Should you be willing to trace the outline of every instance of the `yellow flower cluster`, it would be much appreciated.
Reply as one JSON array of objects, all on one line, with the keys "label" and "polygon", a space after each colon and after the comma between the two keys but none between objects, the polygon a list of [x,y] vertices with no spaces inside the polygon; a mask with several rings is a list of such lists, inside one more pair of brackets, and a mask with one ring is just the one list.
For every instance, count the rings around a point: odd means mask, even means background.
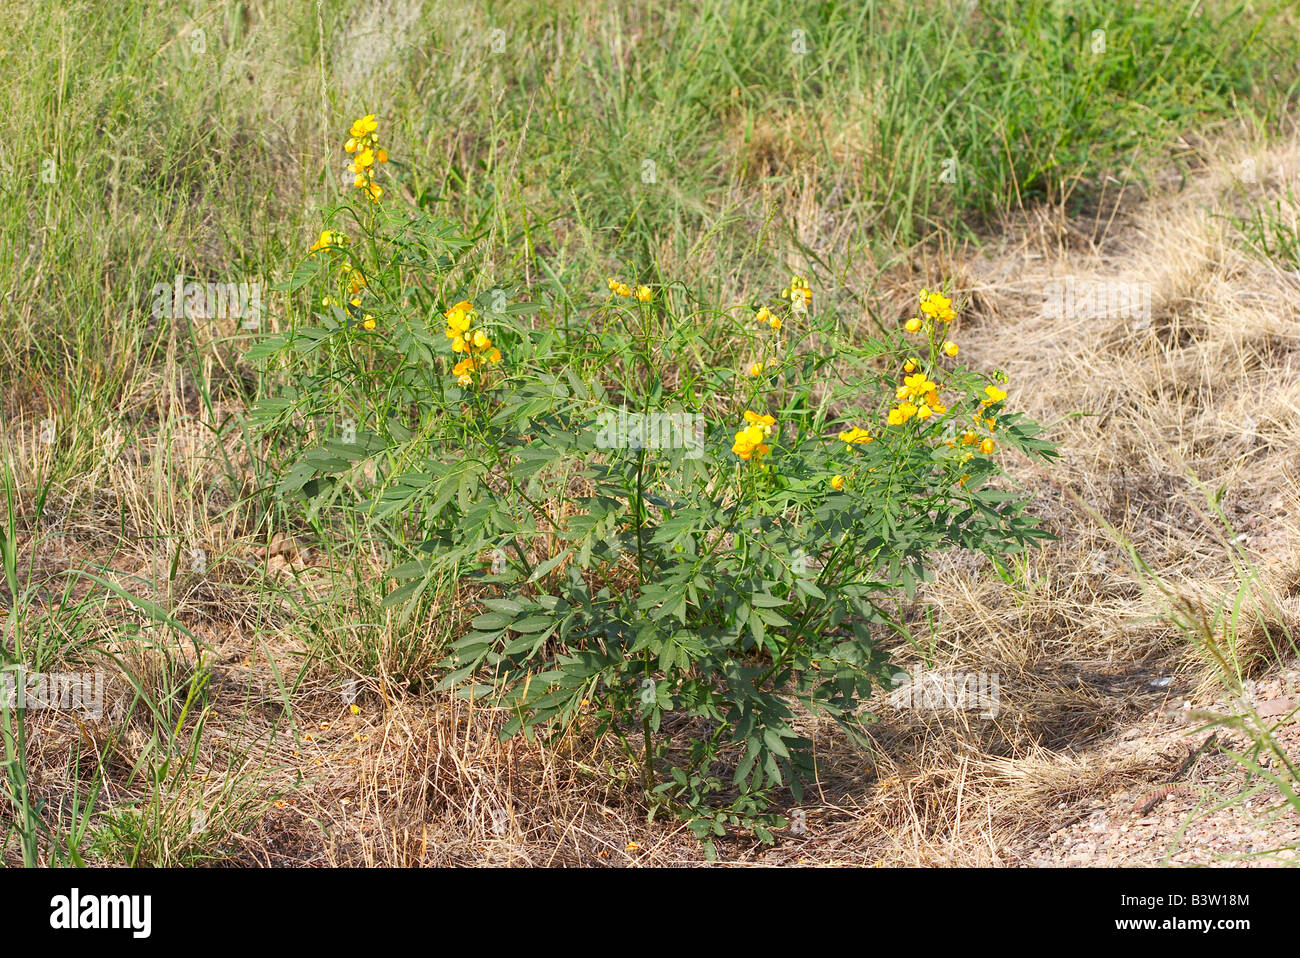
[{"label": "yellow flower cluster", "polygon": [[[355,268],[347,258],[345,251],[349,244],[349,238],[341,232],[327,229],[321,232],[309,250],[309,255],[313,258],[322,253],[342,253],[339,264],[340,282],[348,291],[347,311],[352,318],[369,331],[375,328],[374,315],[361,313],[361,301],[358,295],[367,285],[366,277],[359,269]],[[337,302],[328,296],[322,300],[322,305],[329,306]]]},{"label": "yellow flower cluster", "polygon": [[996,447],[992,437],[987,437],[981,438],[978,434],[971,430],[967,430],[962,434],[961,441],[962,446],[970,446],[978,444],[980,451],[986,455],[990,455],[994,452]]},{"label": "yellow flower cluster", "polygon": [[[951,304],[951,300],[939,293],[923,290],[920,299],[920,309],[925,318],[913,317],[907,320],[904,327],[908,333],[924,332],[930,340],[931,346],[949,357],[956,357],[959,351],[958,345],[951,340],[941,338],[936,335],[938,323],[949,324],[955,319],[956,313]],[[908,360],[904,370],[911,373],[916,367],[916,360]]]},{"label": "yellow flower cluster", "polygon": [[743,415],[748,425],[739,430],[735,435],[732,452],[744,461],[751,461],[770,452],[770,445],[765,441],[771,436],[776,420],[771,415],[761,415],[747,409]]},{"label": "yellow flower cluster", "polygon": [[636,287],[635,292],[631,287],[611,276],[607,281],[608,288],[617,295],[625,298],[634,296],[639,302],[649,302],[654,297],[650,288],[643,285]]},{"label": "yellow flower cluster", "polygon": [[[1007,392],[991,384],[984,389],[984,396],[981,400],[979,409],[973,414],[972,418],[977,428],[987,429],[989,435],[983,436],[973,429],[965,429],[960,436],[960,444],[965,447],[977,446],[980,452],[986,455],[992,455],[997,448],[992,436],[996,429],[996,421],[989,407],[1003,401],[1007,396]],[[959,442],[950,439],[946,444],[951,447],[956,447]],[[972,454],[967,454],[962,461],[969,459]]]},{"label": "yellow flower cluster", "polygon": [[[874,437],[866,430],[859,427],[851,427],[838,433],[837,438],[842,441],[850,448],[856,445],[863,445],[874,441]],[[846,477],[840,473],[831,477],[830,484],[833,490],[838,491],[843,489],[847,481]]]},{"label": "yellow flower cluster", "polygon": [[811,304],[812,294],[808,281],[804,278],[796,275],[792,277],[790,284],[787,288],[783,289],[781,295],[783,299],[788,299],[791,303],[791,307],[794,312],[805,313]]},{"label": "yellow flower cluster", "polygon": [[1007,397],[1007,392],[991,384],[985,388],[985,398],[981,401],[981,405],[986,406],[995,404],[1003,400]]},{"label": "yellow flower cluster", "polygon": [[915,372],[905,377],[903,385],[897,388],[896,397],[899,404],[888,413],[888,423],[892,426],[902,425],[914,417],[924,421],[934,415],[943,415],[948,409],[939,396],[939,386],[921,372]]},{"label": "yellow flower cluster", "polygon": [[[888,422],[894,426],[902,425],[914,417],[921,420],[944,414],[947,410],[939,395],[939,387],[921,372],[921,360],[911,356],[903,362],[904,384],[897,389],[898,405],[889,411]],[[930,349],[928,361],[934,369],[941,355],[953,358],[959,354],[959,345],[942,334],[945,326],[952,323],[957,315],[950,298],[939,292],[923,289],[919,298],[920,316],[914,316],[906,321],[903,328],[910,333],[925,333]]]},{"label": "yellow flower cluster", "polygon": [[[774,334],[779,334],[783,327],[783,320],[766,306],[762,306],[754,313],[754,321],[759,327],[770,330]],[[765,361],[753,362],[748,368],[748,376],[757,377],[766,369],[778,366],[779,362],[776,357],[772,356]],[[780,335],[773,335],[772,346],[775,351],[780,349]],[[765,347],[764,352],[768,352]]]},{"label": "yellow flower cluster", "polygon": [[[975,421],[987,428],[990,434],[996,432],[996,421],[989,407],[1001,402],[1007,397],[1007,392],[992,384],[985,387],[979,410],[974,415]],[[991,435],[979,441],[979,450],[986,455],[990,455],[995,451],[996,447]],[[968,431],[963,437],[963,444],[973,444],[976,438],[975,434]],[[967,436],[971,438],[967,443]]]},{"label": "yellow flower cluster", "polygon": [[374,114],[369,114],[354,122],[349,132],[349,137],[344,146],[346,152],[354,156],[347,166],[348,172],[354,174],[353,185],[358,189],[364,191],[368,198],[377,203],[385,190],[374,180],[375,165],[388,162],[388,151],[378,146],[377,131],[377,121]]},{"label": "yellow flower cluster", "polygon": [[782,321],[765,306],[757,311],[755,318],[758,325],[767,327],[774,331],[779,331],[782,327]]},{"label": "yellow flower cluster", "polygon": [[452,372],[462,386],[473,385],[473,372],[488,364],[498,364],[501,360],[501,354],[485,331],[471,329],[478,315],[469,301],[460,301],[443,314],[448,324],[444,334],[452,341],[453,352],[467,354],[453,368]]},{"label": "yellow flower cluster", "polygon": [[[790,302],[790,315],[806,313],[812,295],[807,280],[798,276],[793,276],[789,286],[781,291],[781,298]],[[770,344],[773,352],[781,351],[781,339],[779,335],[789,317],[785,320],[770,308],[765,305],[759,307],[752,318],[758,327],[769,330],[774,334]],[[773,356],[764,362],[755,362],[748,367],[748,374],[752,377],[757,377],[766,369],[778,366],[780,362]],[[764,346],[763,352],[768,353],[768,347]]]},{"label": "yellow flower cluster", "polygon": [[922,289],[920,300],[920,307],[923,314],[930,318],[949,323],[955,319],[956,314],[951,305],[951,300],[940,293]]},{"label": "yellow flower cluster", "polygon": [[315,258],[318,252],[324,250],[343,250],[347,246],[349,241],[346,235],[340,232],[327,229],[320,233],[319,237],[312,245],[309,250],[311,257]]},{"label": "yellow flower cluster", "polygon": [[[941,293],[923,289],[920,295],[920,311],[925,318],[911,317],[905,324],[905,329],[910,333],[916,333],[923,329],[929,334],[934,328],[934,323],[939,322],[946,324],[951,323],[956,317],[956,312],[952,307],[950,299]],[[946,352],[949,345],[953,345],[949,355],[956,355],[956,346],[952,344],[944,344]]]}]

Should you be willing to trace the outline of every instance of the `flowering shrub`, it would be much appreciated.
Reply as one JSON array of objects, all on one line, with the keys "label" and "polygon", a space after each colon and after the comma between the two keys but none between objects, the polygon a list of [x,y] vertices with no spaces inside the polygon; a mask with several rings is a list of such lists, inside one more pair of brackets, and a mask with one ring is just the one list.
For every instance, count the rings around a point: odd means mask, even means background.
[{"label": "flowering shrub", "polygon": [[[340,225],[326,228],[284,287],[294,304],[311,300],[311,319],[265,339],[254,350],[273,388],[254,416],[272,446],[293,450],[279,468],[278,494],[311,510],[350,510],[382,523],[410,557],[393,568],[389,606],[408,604],[442,586],[437,607],[472,606],[467,630],[447,649],[441,684],[506,709],[504,734],[549,737],[574,728],[623,750],[653,808],[682,816],[707,846],[730,825],[751,828],[764,842],[785,821],[770,811],[777,789],[794,792],[816,773],[810,741],[797,730],[799,709],[834,719],[851,736],[860,736],[860,705],[890,674],[881,640],[906,633],[897,598],[914,596],[936,552],[959,547],[1002,558],[1045,536],[1001,477],[998,457],[1010,450],[1042,459],[1055,455],[1036,425],[1007,408],[1007,390],[954,363],[956,306],[941,292],[922,291],[917,315],[884,339],[860,341],[816,305],[810,282],[795,276],[776,302],[719,309],[680,285],[638,285],[613,278],[583,306],[578,292],[554,291],[538,303],[515,302],[512,289],[465,289],[472,248],[452,227],[417,210],[391,213],[358,155],[356,185],[367,202],[335,211],[364,241],[351,243]],[[372,116],[354,125],[348,149],[374,150]],[[372,488],[348,478],[363,460],[372,468]],[[330,436],[305,443],[306,424],[323,421]]]}]

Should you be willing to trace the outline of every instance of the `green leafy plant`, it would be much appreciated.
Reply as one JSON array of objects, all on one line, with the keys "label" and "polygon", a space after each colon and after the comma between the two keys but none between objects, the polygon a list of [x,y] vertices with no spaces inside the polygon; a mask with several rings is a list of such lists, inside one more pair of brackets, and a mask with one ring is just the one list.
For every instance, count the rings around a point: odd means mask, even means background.
[{"label": "green leafy plant", "polygon": [[[276,492],[319,522],[327,510],[357,513],[382,526],[400,551],[386,605],[412,609],[438,586],[435,613],[464,615],[469,627],[447,648],[441,685],[505,709],[504,734],[548,738],[575,726],[618,745],[635,768],[651,807],[683,817],[709,850],[730,825],[750,829],[765,843],[785,820],[770,811],[779,788],[795,795],[817,774],[810,741],[799,729],[801,711],[830,717],[852,737],[861,733],[861,705],[891,674],[881,644],[891,633],[908,634],[897,604],[929,576],[932,557],[948,548],[972,549],[1000,559],[1045,536],[1003,477],[995,454],[1010,449],[1045,460],[1055,454],[1037,425],[1005,409],[1006,391],[953,362],[958,349],[946,336],[957,311],[942,293],[922,292],[920,313],[900,331],[860,342],[829,311],[816,311],[809,282],[795,276],[776,308],[747,304],[721,309],[682,284],[630,285],[610,278],[607,297],[580,307],[578,295],[552,287],[535,303],[515,303],[516,291],[497,286],[474,296],[459,284],[469,243],[417,211],[402,215],[373,206],[337,211],[362,227],[363,243],[327,229],[284,289],[313,303],[310,321],[269,338],[255,349],[276,392],[258,406],[256,419],[274,449],[289,441]],[[348,432],[303,443],[307,422],[331,419]]]}]

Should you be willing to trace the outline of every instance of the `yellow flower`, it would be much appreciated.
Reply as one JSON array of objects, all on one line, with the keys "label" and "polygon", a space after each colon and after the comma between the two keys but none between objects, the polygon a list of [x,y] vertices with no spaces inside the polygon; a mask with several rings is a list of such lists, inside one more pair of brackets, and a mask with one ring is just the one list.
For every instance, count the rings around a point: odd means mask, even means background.
[{"label": "yellow flower", "polygon": [[455,364],[452,370],[452,374],[458,378],[459,383],[463,386],[471,385],[473,381],[471,373],[476,367],[476,363],[472,357],[467,357]]},{"label": "yellow flower", "polygon": [[352,138],[358,140],[363,138],[376,131],[378,125],[374,114],[369,114],[354,122],[349,132]]},{"label": "yellow flower", "polygon": [[912,359],[908,359],[903,366],[903,371],[906,373],[912,373],[917,369],[917,365],[916,361]]},{"label": "yellow flower", "polygon": [[952,357],[958,356],[959,348],[955,342],[950,341],[946,341],[943,345],[943,351],[947,356]]},{"label": "yellow flower", "polygon": [[931,381],[923,374],[918,372],[905,377],[903,386],[901,386],[896,394],[897,399],[910,398],[914,399],[936,395],[937,384]]},{"label": "yellow flower", "polygon": [[933,411],[928,404],[922,403],[916,413],[916,417],[921,420],[925,420],[929,418],[933,415]]},{"label": "yellow flower", "polygon": [[626,846],[625,850],[628,852],[633,852],[638,851],[640,847],[638,843],[634,841],[629,841]]},{"label": "yellow flower", "polygon": [[378,146],[376,131],[378,125],[373,113],[354,121],[349,132],[349,137],[344,146],[346,152],[354,155],[352,161],[346,165],[347,172],[354,174],[353,184],[356,189],[364,191],[370,200],[378,202],[384,192],[383,188],[372,178],[372,172],[375,162],[387,162],[387,152]]},{"label": "yellow flower", "polygon": [[362,324],[365,329],[369,330],[373,330],[376,324],[372,315],[366,313]]},{"label": "yellow flower", "polygon": [[995,450],[995,445],[993,439],[985,438],[980,445],[980,451],[986,455],[991,455]]},{"label": "yellow flower", "polygon": [[636,299],[641,302],[649,302],[652,297],[652,292],[649,287],[643,285],[636,288],[635,295]]},{"label": "yellow flower", "polygon": [[352,703],[349,707],[351,714],[356,715],[360,714],[360,707]]},{"label": "yellow flower", "polygon": [[994,385],[990,384],[984,390],[986,399],[982,400],[982,405],[989,405],[994,404],[1003,400],[1007,397],[1007,393]]},{"label": "yellow flower", "polygon": [[452,338],[467,332],[474,316],[474,307],[467,301],[460,301],[443,313],[448,325],[447,337]]},{"label": "yellow flower", "polygon": [[448,324],[445,334],[452,342],[452,352],[467,354],[451,370],[463,386],[472,384],[471,372],[486,363],[496,364],[501,362],[502,354],[493,344],[489,335],[482,329],[470,331],[471,326],[477,317],[473,305],[468,301],[462,300],[445,311],[444,316]]},{"label": "yellow flower", "polygon": [[910,333],[915,333],[919,331],[921,327],[921,322],[918,318],[914,317],[908,320],[905,324],[905,330]]},{"label": "yellow flower", "polygon": [[743,460],[749,461],[755,455],[761,456],[770,451],[770,447],[764,442],[766,435],[761,426],[751,425],[741,430],[736,433],[732,449],[733,453]]},{"label": "yellow flower", "polygon": [[940,293],[922,289],[920,300],[920,307],[923,313],[931,318],[940,320],[944,322],[951,322],[957,314],[951,307],[951,300]]},{"label": "yellow flower", "polygon": [[782,298],[787,298],[791,301],[792,311],[799,313],[806,312],[811,303],[812,294],[807,280],[799,276],[793,276],[788,288],[782,290]]},{"label": "yellow flower", "polygon": [[461,301],[450,308],[444,313],[448,326],[445,332],[445,336],[452,341],[452,350],[457,353],[469,353],[469,328],[475,316],[474,309],[468,301]]},{"label": "yellow flower", "polygon": [[904,402],[897,407],[891,410],[888,415],[888,421],[889,425],[894,426],[902,425],[918,413],[918,409],[912,402]]},{"label": "yellow flower", "polygon": [[619,283],[614,291],[618,296],[626,298],[631,296],[632,292],[631,289],[627,284]]},{"label": "yellow flower", "polygon": [[755,363],[750,366],[748,374],[752,377],[756,377],[760,375],[764,368],[764,364],[760,362],[759,363]]},{"label": "yellow flower", "polygon": [[732,452],[743,460],[750,461],[753,457],[765,455],[770,451],[770,447],[765,441],[772,433],[775,420],[772,416],[759,414],[747,409],[743,415],[749,425],[736,432]]},{"label": "yellow flower", "polygon": [[325,249],[340,248],[346,245],[348,241],[346,236],[340,232],[327,229],[321,232],[318,238],[310,247],[309,252],[313,254],[320,250]]},{"label": "yellow flower", "polygon": [[469,320],[474,311],[473,305],[468,301],[462,300],[448,309],[444,314],[450,325],[460,328],[468,328]]},{"label": "yellow flower", "polygon": [[833,489],[837,491],[842,490],[845,484],[845,476],[838,474],[833,476],[830,482]]},{"label": "yellow flower", "polygon": [[968,430],[962,434],[961,441],[963,445],[972,445],[976,443],[979,437],[972,431]]},{"label": "yellow flower", "polygon": [[849,445],[862,444],[873,442],[873,438],[867,430],[857,427],[853,427],[842,431],[838,434],[837,438]]}]

